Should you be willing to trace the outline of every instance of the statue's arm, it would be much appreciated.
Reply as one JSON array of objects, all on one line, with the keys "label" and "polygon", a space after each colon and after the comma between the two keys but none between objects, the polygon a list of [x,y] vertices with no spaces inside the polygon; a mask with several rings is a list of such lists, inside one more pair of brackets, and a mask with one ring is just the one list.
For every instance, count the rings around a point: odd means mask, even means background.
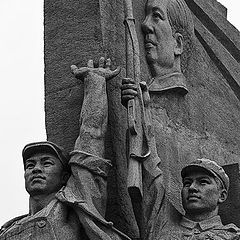
[{"label": "statue's arm", "polygon": [[94,68],[92,60],[89,60],[87,67],[76,68],[78,67],[72,65],[72,71],[75,76],[78,80],[83,81],[84,87],[84,98],[81,111],[79,122],[79,126],[80,128],[78,137],[75,143],[74,151],[82,151],[104,158],[104,140],[107,129],[108,113],[108,106],[106,88],[106,81],[114,77],[119,73],[119,68],[114,71],[110,70],[111,63],[110,59],[106,59],[106,64],[104,58],[100,58],[99,63],[97,68]]},{"label": "statue's arm", "polygon": [[98,67],[94,67],[92,59],[89,61],[86,67],[77,68],[76,66],[72,66],[72,71],[76,78],[83,82],[84,86],[84,97],[79,122],[79,135],[75,143],[74,149],[71,154],[71,158],[69,164],[71,168],[71,175],[67,183],[67,186],[62,189],[57,196],[60,201],[64,202],[72,207],[76,213],[87,234],[89,239],[110,240],[130,239],[125,235],[113,227],[112,223],[105,220],[105,215],[107,191],[107,179],[108,171],[112,163],[104,158],[104,140],[107,129],[108,111],[108,106],[106,88],[106,81],[112,78],[118,74],[120,70],[119,68],[114,71],[109,70],[111,63],[109,59],[105,61],[102,57],[98,62]]},{"label": "statue's arm", "polygon": [[[150,105],[150,97],[149,93],[148,88],[145,82],[141,82],[140,85],[141,87],[144,104],[145,120],[147,121],[148,131],[148,145],[150,149],[150,155],[142,162],[143,186],[142,214],[142,222],[143,226],[141,230],[143,239],[154,239],[154,234],[161,231],[163,226],[167,223],[166,208],[166,201],[165,190],[163,184],[163,179],[162,170],[160,169],[161,159],[160,159],[157,151],[154,126],[153,125],[152,117]],[[129,78],[125,78],[122,82],[121,91],[121,101],[124,106],[127,106],[127,102],[135,97],[138,93],[137,88],[133,80]]]},{"label": "statue's arm", "polygon": [[[146,82],[140,82],[140,86],[142,91],[142,95],[144,104],[144,120],[146,121],[147,135],[147,140],[146,140],[150,150],[150,155],[140,164],[142,164],[144,169],[143,174],[143,175],[145,174],[149,175],[146,179],[144,175],[143,180],[148,182],[147,183],[148,187],[152,184],[154,184],[154,179],[159,178],[157,177],[162,177],[162,172],[159,167],[161,161],[158,155],[156,146],[156,142],[154,134],[155,134],[152,118],[151,110],[150,105],[150,97],[148,89]],[[137,87],[133,80],[129,78],[124,78],[122,82],[121,91],[121,101],[123,105],[123,106],[127,106],[128,101],[135,98],[138,94],[137,89]]]},{"label": "statue's arm", "polygon": [[107,129],[108,113],[108,105],[106,89],[106,81],[114,77],[119,73],[119,68],[114,71],[110,70],[111,61],[100,58],[98,65],[98,67],[94,67],[92,60],[89,60],[86,67],[77,68],[76,66],[72,66],[72,72],[79,81],[83,81],[84,89],[84,97],[79,122],[79,134],[75,144],[74,149],[71,154],[71,158],[69,164],[71,168],[71,174],[64,192],[64,193],[69,202],[85,202],[82,205],[86,211],[90,212],[99,217],[104,217],[105,214],[106,200],[107,193],[106,192],[107,181],[106,180],[111,163],[109,160],[104,159],[104,140]]}]

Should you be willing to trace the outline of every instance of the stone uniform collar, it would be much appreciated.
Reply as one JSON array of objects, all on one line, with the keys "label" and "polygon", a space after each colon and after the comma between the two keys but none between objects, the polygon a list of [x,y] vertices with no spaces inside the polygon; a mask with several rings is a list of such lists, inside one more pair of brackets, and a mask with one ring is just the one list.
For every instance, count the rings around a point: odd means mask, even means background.
[{"label": "stone uniform collar", "polygon": [[217,228],[222,228],[223,226],[221,219],[219,215],[218,215],[209,219],[199,222],[195,222],[190,220],[185,217],[183,217],[180,223],[180,224],[182,227],[190,229],[199,228],[203,231],[210,229]]},{"label": "stone uniform collar", "polygon": [[186,83],[186,79],[182,73],[176,72],[177,73],[173,73],[165,75],[160,77],[156,77],[152,79],[151,83],[149,85],[149,91],[152,92],[161,92],[169,90],[173,90],[178,92],[183,95],[184,95],[189,92],[188,91]]}]

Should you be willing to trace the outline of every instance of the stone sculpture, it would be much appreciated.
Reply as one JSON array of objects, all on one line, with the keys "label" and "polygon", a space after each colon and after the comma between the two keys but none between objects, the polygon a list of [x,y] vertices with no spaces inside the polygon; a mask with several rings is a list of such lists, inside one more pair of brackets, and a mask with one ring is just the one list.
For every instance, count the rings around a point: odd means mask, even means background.
[{"label": "stone sculpture", "polygon": [[104,159],[104,140],[107,127],[108,113],[106,87],[106,81],[114,77],[119,73],[119,68],[111,72],[110,67],[111,63],[110,59],[106,60],[106,66],[104,58],[100,58],[98,67],[94,68],[92,60],[89,61],[87,67],[78,68],[72,65],[72,70],[76,78],[83,80],[84,84],[84,100],[80,118],[80,131],[73,150],[70,157],[57,145],[49,141],[32,143],[25,146],[22,153],[25,172],[25,183],[26,189],[29,194],[29,214],[11,220],[2,227],[0,235],[0,239],[64,239],[129,239],[128,237],[113,227],[111,222],[104,220],[106,204],[106,180],[111,163],[109,160]]},{"label": "stone sculpture", "polygon": [[145,50],[146,58],[152,77],[152,82],[149,83],[150,91],[156,92],[160,92],[168,90],[180,90],[184,95],[188,91],[184,75],[181,72],[186,70],[188,60],[191,49],[191,44],[194,33],[194,27],[192,18],[189,10],[184,1],[180,0],[148,0],[146,4],[146,14],[144,22],[142,24],[142,29],[144,36]]},{"label": "stone sculpture", "polygon": [[181,174],[183,183],[182,194],[182,200],[184,209],[186,213],[182,218],[178,226],[173,227],[162,233],[161,237],[155,239],[177,239],[181,240],[188,239],[240,239],[240,229],[233,224],[223,225],[220,216],[218,215],[219,205],[224,202],[227,198],[229,186],[229,179],[223,168],[216,164],[215,162],[208,159],[197,159],[182,169]]},{"label": "stone sculpture", "polygon": [[[182,72],[186,70],[194,29],[193,22],[189,10],[184,1],[178,0],[148,0],[146,6],[146,15],[142,27],[144,38],[146,58],[152,77],[149,87],[149,91],[152,97],[157,96],[159,102],[161,102],[162,94],[170,92],[177,95],[184,96],[188,91],[185,78]],[[178,220],[178,213],[174,210],[173,206],[181,213],[180,203],[177,202],[176,194],[169,185],[169,179],[167,184],[165,180],[169,178],[167,169],[163,164],[164,177],[158,166],[163,163],[158,156],[156,142],[153,131],[159,132],[157,142],[162,142],[173,141],[161,130],[164,123],[164,118],[160,119],[164,112],[158,105],[157,110],[153,110],[155,115],[159,113],[160,120],[152,122],[156,129],[149,132],[150,146],[151,154],[143,163],[144,168],[143,173],[144,178],[143,183],[145,191],[143,199],[143,217],[142,237],[145,239],[154,239],[153,235],[162,231],[163,226],[168,225]],[[128,101],[138,95],[137,91],[137,87],[134,81],[128,78],[123,79],[122,92],[122,101],[125,106]],[[142,92],[145,97],[145,116],[151,116],[152,107],[146,99],[150,99],[148,91],[146,89]],[[173,158],[168,160],[174,162]],[[168,198],[171,193],[172,197]]]},{"label": "stone sculpture", "polygon": [[[143,168],[143,194],[142,207],[143,211],[141,231],[141,235],[143,239],[158,239],[163,235],[163,239],[175,239],[176,236],[171,235],[172,226],[179,226],[179,222],[184,211],[181,207],[181,202],[177,193],[177,189],[181,187],[179,179],[180,177],[179,160],[179,156],[176,150],[177,142],[175,142],[176,133],[174,127],[169,127],[168,122],[172,122],[166,114],[165,104],[173,102],[184,102],[184,96],[188,91],[187,85],[183,74],[186,70],[189,56],[191,55],[191,45],[194,38],[194,26],[191,14],[185,2],[180,0],[172,0],[168,1],[160,0],[148,0],[146,6],[146,15],[142,27],[144,35],[146,59],[152,76],[149,86],[150,97],[146,87],[146,83],[142,84],[142,95],[145,96],[145,115],[149,116],[153,115],[153,123],[155,130],[150,129],[148,133],[151,155],[142,162]],[[122,102],[126,106],[127,101],[139,96],[139,91],[133,79],[124,78],[122,84]],[[159,159],[159,153],[168,151],[163,159]],[[183,235],[179,235],[177,239],[185,239]],[[202,239],[206,239],[205,235]],[[235,225],[236,231],[238,230]]]},{"label": "stone sculpture", "polygon": [[[239,31],[227,21],[227,9],[216,0],[184,0],[191,11],[194,22],[194,42],[191,46],[189,39],[183,37],[183,50],[181,57],[182,72],[186,78],[183,84],[184,88],[173,88],[168,90],[162,85],[165,80],[158,82],[154,75],[155,69],[149,66],[151,61],[146,62],[144,46],[144,37],[141,31],[141,24],[144,20],[145,14],[144,8],[147,0],[132,1],[133,10],[140,47],[141,79],[149,83],[154,82],[150,86],[150,103],[158,155],[161,160],[161,166],[167,196],[176,209],[183,213],[180,194],[181,182],[180,172],[182,167],[194,159],[205,157],[216,161],[220,166],[239,162],[240,157],[240,105],[239,62],[240,50]],[[46,0],[44,5],[45,19],[45,96],[46,130],[49,140],[62,146],[69,151],[72,150],[78,134],[78,121],[83,96],[84,84],[78,84],[68,70],[70,62],[82,67],[88,59],[97,59],[105,54],[113,60],[115,66],[122,66],[122,71],[118,76],[107,84],[109,107],[109,114],[108,129],[106,141],[106,158],[112,160],[113,166],[110,172],[108,191],[108,200],[106,218],[114,222],[117,227],[133,238],[138,238],[139,234],[127,188],[127,180],[128,164],[126,154],[126,140],[127,118],[126,109],[121,106],[119,86],[121,79],[125,77],[126,64],[125,31],[124,24],[125,14],[124,1],[88,0],[76,0],[66,1]],[[239,200],[231,194],[234,204],[228,205],[232,210],[231,221],[227,213],[223,219],[224,223],[232,222],[235,213],[235,220],[239,218],[238,214],[240,207]],[[179,20],[180,6],[172,14],[168,10],[169,15],[175,16],[170,22],[174,23],[173,19]],[[160,91],[153,91],[155,88],[156,84]],[[165,82],[171,83],[170,76]],[[184,15],[190,12],[183,10]],[[185,49],[186,42],[190,47]],[[163,6],[166,3],[159,1]],[[172,6],[174,1],[169,1]]]},{"label": "stone sculpture", "polygon": [[[123,76],[118,75],[114,81],[108,84],[109,108],[109,128],[105,145],[102,138],[94,138],[91,143],[97,141],[97,145],[89,144],[89,135],[83,142],[80,136],[75,143],[75,148],[91,153],[97,150],[102,161],[105,156],[112,160],[114,167],[110,174],[107,216],[121,230],[134,238],[139,238],[139,230],[143,239],[158,239],[170,235],[169,229],[177,233],[183,212],[179,191],[181,184],[180,169],[195,157],[208,157],[222,164],[239,162],[240,151],[239,150],[240,132],[237,127],[240,123],[239,84],[239,33],[226,21],[226,9],[214,0],[147,0],[145,19],[142,26],[147,64],[145,65],[143,43],[140,47],[141,76],[147,83],[141,83],[143,96],[144,112],[148,121],[146,125],[146,138],[151,154],[140,164],[142,172],[143,198],[141,202],[143,211],[136,208],[134,213],[141,213],[137,216],[138,226],[134,218],[132,207],[127,190],[127,170],[128,166],[125,155],[126,113],[119,100],[119,81]],[[98,126],[96,114],[100,114],[100,109],[90,108],[86,101],[88,92],[85,83],[79,85],[67,70],[70,62],[79,61],[77,65],[82,66],[86,59],[106,54],[112,57],[116,65],[124,66],[125,57],[124,28],[122,23],[124,19],[123,1],[83,0],[62,1],[48,0],[45,4],[45,75],[46,125],[48,139],[63,146],[68,150],[72,150],[79,128],[78,122],[81,105],[84,96],[80,123]],[[137,96],[136,87],[131,78],[123,79],[122,98],[124,104]],[[93,79],[99,74],[90,60],[87,68],[72,68],[77,78]],[[18,231],[25,235],[25,229],[14,223],[24,219],[15,219],[5,225],[1,238],[12,234],[11,238],[18,238]],[[143,20],[145,0],[132,1],[138,36],[141,40],[139,23]],[[75,229],[84,232],[82,238],[92,238],[92,234],[103,234],[101,227],[94,232],[92,227],[85,227],[86,221],[83,229]],[[105,203],[104,196],[93,198],[91,213],[94,208],[96,199],[102,199],[102,209],[97,209],[103,222]],[[192,51],[192,42],[195,30],[197,39],[193,49],[193,61],[188,61]],[[125,236],[115,230],[107,227],[107,234],[112,231],[120,238]],[[70,204],[80,218],[84,212],[78,210],[75,205]],[[45,229],[46,223],[39,221],[34,226]],[[74,151],[72,155],[73,162],[81,155]],[[194,29],[190,12],[185,3],[192,10],[195,25]],[[41,144],[49,144],[54,152],[59,148],[49,142]],[[58,199],[62,201],[68,202],[59,192]],[[70,197],[71,193],[65,187],[65,196]],[[105,103],[98,97],[98,102],[103,108]],[[102,123],[106,128],[106,115]],[[91,200],[86,189],[86,199]],[[76,222],[84,222],[86,216]],[[107,73],[110,64],[107,60]],[[88,127],[84,129],[80,129],[83,134]],[[100,62],[100,68],[103,63],[103,58]],[[105,147],[106,156],[102,153]],[[148,68],[151,74],[150,81]],[[101,97],[106,96],[104,91]],[[99,237],[108,237],[104,234]],[[95,127],[95,133],[99,133]],[[87,74],[89,68],[91,73]]]},{"label": "stone sculpture", "polygon": [[[185,215],[178,215],[174,214],[174,209],[166,193],[166,187],[164,186],[163,173],[160,168],[161,164],[161,160],[158,155],[155,142],[154,132],[149,132],[149,140],[151,152],[150,156],[143,162],[143,196],[142,207],[143,215],[141,224],[141,235],[143,239],[167,239],[171,240],[176,239],[182,240],[193,239],[240,239],[240,229],[234,224],[223,225],[220,216],[218,215],[219,205],[227,200],[229,185],[229,179],[223,168],[215,162],[208,159],[198,159],[192,162],[183,168],[181,173],[183,185],[182,190],[182,202]],[[149,101],[149,95],[147,91],[146,84],[141,83],[144,99]],[[146,110],[146,115],[151,115],[149,107]],[[132,89],[126,93],[136,95]],[[125,94],[125,101],[127,96],[131,96]]]}]

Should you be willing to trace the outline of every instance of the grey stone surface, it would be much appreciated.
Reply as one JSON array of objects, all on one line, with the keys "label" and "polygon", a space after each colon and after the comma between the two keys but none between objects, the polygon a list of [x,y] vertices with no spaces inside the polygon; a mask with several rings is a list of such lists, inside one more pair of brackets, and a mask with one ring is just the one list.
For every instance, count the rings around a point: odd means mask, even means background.
[{"label": "grey stone surface", "polygon": [[[138,237],[138,229],[134,219],[130,201],[126,188],[127,161],[125,152],[126,146],[126,111],[120,104],[120,83],[125,74],[124,14],[122,1],[87,1],[81,0],[61,1],[45,0],[45,94],[46,124],[48,139],[61,145],[71,151],[78,132],[78,117],[83,96],[83,86],[76,83],[69,69],[70,64],[84,65],[90,57],[96,60],[101,56],[111,57],[113,65],[122,67],[121,74],[106,85],[109,96],[109,118],[108,137],[106,141],[106,157],[113,161],[114,166],[110,174],[109,185],[109,201],[107,213],[107,217],[115,223],[119,229],[132,237]],[[196,157],[207,157],[221,164],[240,163],[240,131],[238,127],[240,123],[239,84],[239,52],[240,48],[239,33],[225,18],[225,10],[215,1],[211,1],[211,6],[206,0],[185,0],[194,15],[196,36],[189,65],[185,73],[189,93],[184,96],[169,92],[157,95],[151,94],[151,104],[156,131],[158,153],[163,163],[167,169],[174,169],[172,177],[174,188],[173,192],[178,191],[181,184],[180,177],[176,175],[183,165]],[[142,36],[140,25],[144,18],[144,0],[134,1],[134,12],[140,45],[142,79],[148,82],[152,79],[146,63]],[[180,196],[177,201],[180,205]]]},{"label": "grey stone surface", "polygon": [[110,166],[112,161],[104,159],[105,148],[104,147],[108,118],[108,105],[106,87],[106,81],[112,78],[118,74],[121,69],[111,70],[111,60],[107,58],[106,63],[103,57],[99,59],[98,67],[94,67],[92,60],[89,60],[87,66],[81,67],[71,66],[71,69],[78,81],[83,81],[84,87],[84,98],[80,115],[79,116],[79,133],[74,145],[74,150],[69,154],[56,144],[48,141],[31,143],[26,145],[22,152],[24,170],[25,188],[29,195],[29,213],[25,215],[11,220],[5,224],[0,230],[0,239],[41,239],[45,240],[56,239],[110,239],[115,240],[126,239],[130,240],[130,238],[115,228],[112,222],[108,222],[105,218],[107,194],[107,178]]},{"label": "grey stone surface", "polygon": [[131,203],[127,193],[126,182],[127,164],[125,151],[126,113],[120,102],[120,93],[119,88],[121,80],[124,75],[125,47],[124,13],[122,1],[63,1],[57,2],[52,0],[45,2],[45,95],[46,125],[48,139],[57,143],[69,150],[73,150],[73,145],[78,133],[78,116],[81,110],[81,106],[83,90],[83,85],[77,84],[70,72],[70,65],[75,64],[79,66],[84,66],[89,59],[97,60],[101,56],[106,56],[111,58],[114,66],[122,66],[121,74],[112,81],[107,84],[107,89],[109,96],[109,118],[108,137],[106,141],[106,158],[113,160],[114,166],[110,172],[109,191],[109,206],[106,214],[107,218],[114,221],[120,230],[122,230],[130,236],[135,236],[138,232],[131,208]]},{"label": "grey stone surface", "polygon": [[211,5],[215,8],[216,8],[217,11],[223,16],[227,18],[227,8],[219,2],[216,0],[211,0],[209,1]]},{"label": "grey stone surface", "polygon": [[230,186],[227,200],[220,206],[220,210],[219,210],[221,217],[222,220],[224,224],[228,224],[233,222],[238,226],[240,226],[239,212],[240,206],[240,197],[238,193],[239,193],[240,181],[239,164],[235,163],[236,164],[231,164],[223,166],[225,171],[228,175],[230,179]]},{"label": "grey stone surface", "polygon": [[220,217],[218,214],[219,207],[226,201],[229,188],[229,179],[224,170],[215,162],[208,159],[197,159],[182,169],[181,174],[183,179],[182,196],[182,200],[185,214],[177,225],[169,228],[171,229],[164,228],[162,233],[160,239],[209,239],[239,239],[240,229],[233,224],[223,225]]}]

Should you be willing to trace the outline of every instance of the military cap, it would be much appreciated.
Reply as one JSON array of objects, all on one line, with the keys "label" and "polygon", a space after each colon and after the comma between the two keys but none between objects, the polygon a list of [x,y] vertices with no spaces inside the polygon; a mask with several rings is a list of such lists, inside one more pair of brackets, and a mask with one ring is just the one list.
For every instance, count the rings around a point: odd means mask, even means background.
[{"label": "military cap", "polygon": [[186,175],[188,173],[195,170],[200,169],[198,168],[203,169],[209,173],[211,175],[219,179],[221,182],[224,188],[227,190],[229,189],[229,178],[228,176],[222,167],[220,166],[214,161],[204,158],[200,159],[198,159],[192,162],[186,166],[182,169],[181,174],[181,175],[183,179]]},{"label": "military cap", "polygon": [[25,166],[25,161],[34,154],[39,153],[50,153],[54,155],[60,160],[63,165],[63,166],[67,166],[70,158],[68,153],[64,151],[64,149],[56,144],[52,142],[48,141],[44,141],[40,142],[36,142],[30,143],[25,146],[22,151],[22,155],[24,164]]}]

